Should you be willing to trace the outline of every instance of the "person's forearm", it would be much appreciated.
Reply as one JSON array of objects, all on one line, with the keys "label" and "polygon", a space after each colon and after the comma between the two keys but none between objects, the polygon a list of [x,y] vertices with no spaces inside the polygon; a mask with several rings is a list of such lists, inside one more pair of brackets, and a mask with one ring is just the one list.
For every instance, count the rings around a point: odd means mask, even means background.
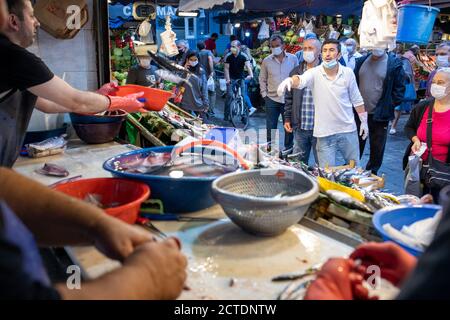
[{"label": "person's forearm", "polygon": [[[71,112],[95,114],[105,111],[110,107],[110,99],[106,96],[91,92],[86,92],[78,90],[72,87],[67,83],[58,77],[54,76],[49,82],[27,89],[32,93],[37,96],[46,100],[51,101],[57,106],[61,106]],[[58,112],[55,110],[48,110],[48,112]]]},{"label": "person's forearm", "polygon": [[0,168],[0,199],[4,199],[16,214],[27,226],[33,233],[39,244],[52,246],[67,245],[89,244],[93,243],[93,236],[97,227],[103,219],[109,218],[103,211],[96,207],[89,204],[50,189],[9,169],[4,168]]},{"label": "person's forearm", "polygon": [[225,68],[224,71],[224,76],[226,81],[229,82],[230,80],[229,72],[228,68]]},{"label": "person's forearm", "polygon": [[365,106],[363,105],[359,105],[361,106],[356,106],[355,109],[358,114],[361,114],[366,112]]},{"label": "person's forearm", "polygon": [[60,284],[56,285],[56,288],[64,300],[121,300],[158,299],[159,297],[157,292],[149,292],[146,290],[149,286],[143,283],[143,277],[148,271],[144,268],[140,269],[137,267],[124,266],[106,274],[99,278],[92,281],[81,283],[81,290],[69,290],[65,284]]},{"label": "person's forearm", "polygon": [[411,140],[413,143],[420,142],[421,142],[419,138],[417,136],[413,136],[411,139]]},{"label": "person's forearm", "polygon": [[52,113],[67,113],[71,111],[68,109],[51,101],[42,98],[38,98],[37,102],[36,103],[36,108],[42,112],[51,114]]},{"label": "person's forearm", "polygon": [[68,107],[70,111],[71,109],[71,112],[84,113],[94,114],[106,111],[110,105],[110,101],[108,97],[96,93],[79,91],[78,95],[75,98],[75,103]]}]

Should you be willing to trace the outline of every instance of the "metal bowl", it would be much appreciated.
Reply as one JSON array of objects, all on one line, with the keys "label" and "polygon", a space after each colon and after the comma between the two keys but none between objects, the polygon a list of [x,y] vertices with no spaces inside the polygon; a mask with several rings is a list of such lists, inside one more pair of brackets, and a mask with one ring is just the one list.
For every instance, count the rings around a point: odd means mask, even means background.
[{"label": "metal bowl", "polygon": [[288,228],[301,220],[312,202],[316,200],[319,194],[319,189],[317,183],[305,174],[297,170],[289,168],[276,169],[269,169],[257,170],[233,173],[223,176],[213,182],[212,193],[215,200],[220,204],[227,215],[233,222],[244,230],[255,235],[268,236],[274,236],[282,233]]}]

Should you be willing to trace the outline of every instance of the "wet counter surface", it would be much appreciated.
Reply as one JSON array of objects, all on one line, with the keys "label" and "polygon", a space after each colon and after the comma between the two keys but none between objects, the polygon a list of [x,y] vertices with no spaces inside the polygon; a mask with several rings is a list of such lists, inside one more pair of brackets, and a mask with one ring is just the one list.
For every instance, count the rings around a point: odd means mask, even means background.
[{"label": "wet counter surface", "polygon": [[[316,265],[324,262],[331,257],[348,256],[353,247],[302,224],[294,226],[278,237],[257,237],[244,232],[227,219],[211,223],[194,222],[153,222],[155,226],[168,235],[178,237],[183,245],[183,251],[188,258],[188,286],[191,290],[183,292],[181,299],[275,299],[288,282],[271,282],[272,278],[281,274],[300,273]],[[15,167],[18,172],[47,185],[57,182],[59,179],[42,176],[33,172],[45,163],[52,163],[63,165],[71,173],[70,177],[81,175],[85,178],[110,176],[110,174],[102,169],[103,162],[113,156],[130,151],[130,147],[113,143],[104,145],[90,146],[80,144],[72,145],[65,154],[41,159],[20,159]],[[74,262],[80,266],[86,278],[95,278],[121,265],[105,257],[93,247],[69,247],[65,248]],[[190,215],[200,217],[227,218],[219,205]]]}]

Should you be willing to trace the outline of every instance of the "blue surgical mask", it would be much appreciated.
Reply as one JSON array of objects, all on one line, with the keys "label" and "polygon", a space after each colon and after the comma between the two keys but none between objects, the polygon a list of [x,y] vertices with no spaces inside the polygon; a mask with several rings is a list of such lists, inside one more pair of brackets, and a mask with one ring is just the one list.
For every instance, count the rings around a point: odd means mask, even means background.
[{"label": "blue surgical mask", "polygon": [[332,69],[336,67],[338,63],[336,59],[334,59],[329,62],[323,61],[322,64],[324,68],[328,69]]}]

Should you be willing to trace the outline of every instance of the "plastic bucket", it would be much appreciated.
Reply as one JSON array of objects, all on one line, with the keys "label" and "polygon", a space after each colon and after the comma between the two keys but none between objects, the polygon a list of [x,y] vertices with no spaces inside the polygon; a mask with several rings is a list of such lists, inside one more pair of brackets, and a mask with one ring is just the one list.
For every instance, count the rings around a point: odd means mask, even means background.
[{"label": "plastic bucket", "polygon": [[99,201],[107,207],[114,203],[116,206],[104,209],[107,214],[133,225],[138,217],[141,205],[150,195],[150,188],[144,183],[137,181],[113,178],[94,178],[92,179],[83,179],[69,182],[57,185],[54,189],[65,194],[78,199],[83,200],[89,195],[97,195],[100,197]]},{"label": "plastic bucket", "polygon": [[215,200],[212,198],[211,189],[212,182],[218,177],[186,177],[177,179],[167,176],[157,176],[153,175],[123,172],[116,169],[116,163],[125,163],[137,158],[146,157],[152,152],[161,153],[168,152],[172,152],[173,148],[172,146],[166,147],[158,147],[134,151],[123,154],[108,160],[104,163],[103,168],[111,173],[115,177],[129,179],[145,183],[152,189],[152,199],[157,199],[162,201],[166,213],[190,213],[205,209],[215,205]]},{"label": "plastic bucket", "polygon": [[400,231],[404,225],[408,226],[418,221],[433,217],[442,207],[435,205],[415,205],[413,206],[399,206],[387,208],[379,211],[375,213],[372,220],[375,228],[382,236],[384,241],[392,241],[396,243],[412,254],[417,257],[421,255],[423,252],[402,242],[392,238],[383,228],[383,225],[388,223],[392,225],[392,227]]},{"label": "plastic bucket", "polygon": [[144,92],[143,98],[146,98],[145,107],[146,109],[154,111],[161,111],[169,100],[172,95],[172,92],[158,89],[135,85],[125,85],[118,88],[120,89],[114,95],[123,97],[135,93]]},{"label": "plastic bucket", "polygon": [[406,43],[427,44],[431,36],[436,17],[440,11],[438,8],[428,6],[408,4],[399,6],[398,18],[397,41]]}]

